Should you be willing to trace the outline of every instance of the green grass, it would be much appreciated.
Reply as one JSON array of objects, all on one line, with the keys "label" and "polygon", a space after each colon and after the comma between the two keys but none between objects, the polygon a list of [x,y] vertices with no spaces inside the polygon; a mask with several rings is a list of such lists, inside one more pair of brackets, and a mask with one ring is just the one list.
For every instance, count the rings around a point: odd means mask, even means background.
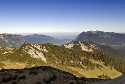
[{"label": "green grass", "polygon": [[[90,70],[94,69],[95,67],[100,68],[99,64],[95,64],[90,61],[89,59],[92,59],[96,61],[100,61],[104,62],[104,65],[107,66],[109,65],[113,67],[117,70],[121,72],[124,72],[125,70],[124,66],[125,63],[121,61],[121,62],[108,56],[108,55],[103,54],[102,52],[96,53],[92,53],[79,50],[73,50],[62,47],[56,45],[48,44],[42,44],[42,46],[44,46],[47,50],[49,52],[46,52],[38,50],[39,52],[43,53],[47,60],[47,62],[46,63],[40,59],[34,58],[31,57],[28,53],[24,53],[23,51],[23,47],[30,46],[32,45],[28,43],[26,44],[25,44],[20,48],[14,52],[14,53],[1,56],[0,61],[0,67],[2,67],[5,65],[1,62],[4,61],[8,61],[8,60],[13,63],[17,63],[15,62],[22,63],[26,63],[26,68],[30,68],[36,66],[49,66],[60,69],[61,70],[65,70],[63,71],[69,72],[76,75],[76,76],[81,77],[85,75],[81,74],[82,72],[78,73],[80,72],[77,70],[75,70],[69,67],[75,67],[73,68],[78,67],[76,68],[81,70],[81,71],[85,69],[83,66],[85,66]],[[35,49],[37,50],[36,47]]]}]

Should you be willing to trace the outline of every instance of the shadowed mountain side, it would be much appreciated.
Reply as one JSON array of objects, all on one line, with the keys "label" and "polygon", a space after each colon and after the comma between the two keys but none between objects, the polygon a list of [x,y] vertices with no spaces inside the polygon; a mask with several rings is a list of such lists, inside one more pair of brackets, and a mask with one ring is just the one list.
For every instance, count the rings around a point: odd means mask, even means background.
[{"label": "shadowed mountain side", "polygon": [[71,74],[61,70],[54,68],[46,66],[44,66],[40,67],[27,68],[23,69],[14,69],[4,70],[4,69],[0,71],[0,84],[89,84],[95,82],[101,81],[103,80],[97,79],[92,79],[82,78],[84,77],[80,78],[79,78]]}]

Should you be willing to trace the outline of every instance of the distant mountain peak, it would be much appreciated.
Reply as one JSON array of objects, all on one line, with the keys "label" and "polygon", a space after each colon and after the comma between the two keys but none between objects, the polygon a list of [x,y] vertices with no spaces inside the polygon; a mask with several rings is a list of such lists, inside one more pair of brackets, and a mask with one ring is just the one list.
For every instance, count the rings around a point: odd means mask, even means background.
[{"label": "distant mountain peak", "polygon": [[82,33],[93,34],[97,34],[104,33],[104,31],[95,30],[97,31],[90,30],[92,31],[85,31],[87,32],[83,31]]},{"label": "distant mountain peak", "polygon": [[75,40],[73,41],[91,41],[98,44],[103,45],[109,46],[113,48],[118,49],[122,47],[125,47],[124,45],[125,43],[125,34],[117,33],[113,32],[109,32],[97,31],[86,31],[88,32],[83,32],[77,36]]},{"label": "distant mountain peak", "polygon": [[85,31],[87,32],[84,31],[80,34],[121,34],[119,33],[111,32],[107,32],[96,30],[97,31],[90,30],[92,31]]}]

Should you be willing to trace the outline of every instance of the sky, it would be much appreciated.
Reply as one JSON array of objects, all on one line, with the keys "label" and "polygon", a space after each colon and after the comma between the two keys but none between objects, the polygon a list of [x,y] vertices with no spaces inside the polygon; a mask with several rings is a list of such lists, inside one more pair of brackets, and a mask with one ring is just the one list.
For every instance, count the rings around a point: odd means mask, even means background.
[{"label": "sky", "polygon": [[91,30],[96,31],[94,30],[117,32],[125,32],[125,0],[0,0],[0,33],[39,33],[62,32],[76,32],[89,31]]}]

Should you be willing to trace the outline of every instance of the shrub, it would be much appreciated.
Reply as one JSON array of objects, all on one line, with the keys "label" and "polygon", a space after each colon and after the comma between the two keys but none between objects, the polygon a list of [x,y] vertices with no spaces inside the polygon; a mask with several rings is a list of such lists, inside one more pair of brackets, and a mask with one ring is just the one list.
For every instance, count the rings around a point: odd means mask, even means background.
[{"label": "shrub", "polygon": [[20,68],[19,73],[23,73],[23,69],[22,71]]},{"label": "shrub", "polygon": [[16,81],[14,81],[10,84],[16,84]]},{"label": "shrub", "polygon": [[12,77],[13,76],[9,75],[7,76],[3,78],[2,77],[2,82],[8,82],[12,80]]},{"label": "shrub", "polygon": [[14,75],[13,78],[15,81],[18,77],[18,75]]},{"label": "shrub", "polygon": [[37,75],[38,73],[39,72],[32,70],[30,70],[29,72],[29,76],[30,74]]},{"label": "shrub", "polygon": [[37,81],[36,80],[36,84],[43,84],[41,82]]},{"label": "shrub", "polygon": [[50,83],[56,79],[57,79],[57,76],[56,75],[52,75],[51,77],[47,79],[43,79],[44,82],[46,83]]},{"label": "shrub", "polygon": [[70,84],[75,84],[72,82],[70,82]]},{"label": "shrub", "polygon": [[23,76],[21,76],[17,79],[25,79],[26,77],[24,74]]},{"label": "shrub", "polygon": [[52,75],[54,76],[50,77],[50,80],[53,81],[58,78],[57,77],[56,75]]},{"label": "shrub", "polygon": [[51,83],[51,80],[47,79],[49,80],[44,79],[42,80],[46,83]]},{"label": "shrub", "polygon": [[100,79],[112,79],[108,76],[103,74],[97,77]]}]

